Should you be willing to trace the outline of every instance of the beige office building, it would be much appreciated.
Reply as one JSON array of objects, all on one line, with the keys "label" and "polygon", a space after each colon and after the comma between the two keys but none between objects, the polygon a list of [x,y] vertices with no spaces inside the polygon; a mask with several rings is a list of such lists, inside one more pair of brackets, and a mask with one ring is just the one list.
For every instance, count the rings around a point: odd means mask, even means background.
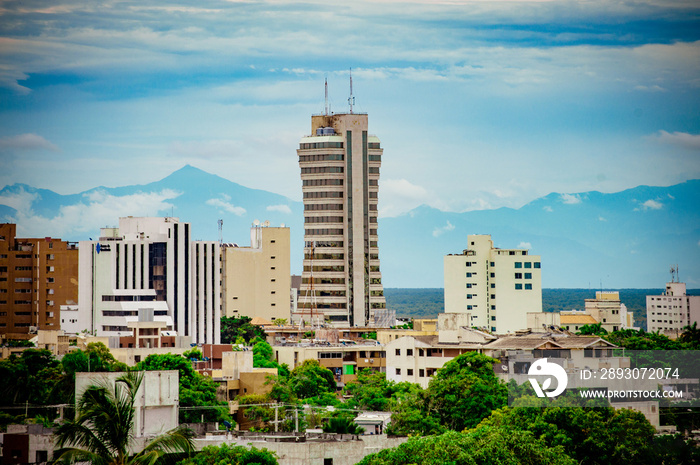
[{"label": "beige office building", "polygon": [[290,229],[286,227],[274,227],[255,225],[251,228],[251,247],[239,247],[232,244],[224,244],[222,249],[223,261],[223,314],[228,317],[248,316],[252,318],[259,317],[272,321],[278,318],[290,320]]},{"label": "beige office building", "polygon": [[[628,312],[625,305],[621,303],[618,291],[596,291],[596,299],[585,299],[585,309],[584,313],[590,315],[600,324],[602,328],[609,332],[616,331],[623,329],[634,329],[634,317],[632,312]],[[571,312],[562,312],[562,318],[565,314]],[[575,315],[575,312],[570,313]]]},{"label": "beige office building", "polygon": [[302,180],[305,221],[305,250],[301,288],[295,321],[302,319],[307,322],[324,319],[336,326],[364,326],[372,323],[375,310],[386,308],[380,270],[377,228],[378,183],[383,150],[377,137],[368,134],[368,115],[350,113],[317,115],[312,116],[311,135],[301,139],[298,154]]},{"label": "beige office building", "polygon": [[448,255],[444,257],[444,279],[445,313],[470,313],[472,318],[471,326],[482,328],[501,334],[528,328],[527,312],[542,312],[541,269],[540,256],[529,255],[526,249],[500,249],[494,247],[490,235],[468,235],[469,247],[460,254]]}]

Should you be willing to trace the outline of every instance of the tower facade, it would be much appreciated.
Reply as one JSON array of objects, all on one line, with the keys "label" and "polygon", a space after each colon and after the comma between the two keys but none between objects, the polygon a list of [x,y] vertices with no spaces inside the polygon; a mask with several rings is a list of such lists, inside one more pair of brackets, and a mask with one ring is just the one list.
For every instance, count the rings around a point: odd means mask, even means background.
[{"label": "tower facade", "polygon": [[295,320],[304,319],[307,323],[322,318],[336,326],[366,326],[372,323],[375,311],[386,309],[379,263],[377,211],[380,169],[383,150],[377,137],[368,135],[368,115],[351,113],[312,115],[312,134],[301,139],[298,154],[301,173],[304,208],[305,243],[301,289]]}]

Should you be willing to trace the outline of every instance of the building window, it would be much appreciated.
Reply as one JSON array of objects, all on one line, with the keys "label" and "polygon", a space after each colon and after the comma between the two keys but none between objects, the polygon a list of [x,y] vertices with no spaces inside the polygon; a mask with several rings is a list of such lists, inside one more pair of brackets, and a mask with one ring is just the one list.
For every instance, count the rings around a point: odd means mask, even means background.
[{"label": "building window", "polygon": [[466,288],[472,288],[473,284],[471,283],[467,283],[466,286]]},{"label": "building window", "polygon": [[413,356],[413,349],[407,349],[406,354],[408,356]]},{"label": "building window", "polygon": [[515,279],[522,279],[522,273],[515,273]]},{"label": "building window", "polygon": [[471,305],[467,305],[467,310],[472,310],[473,308],[473,306]]},{"label": "building window", "polygon": [[523,285],[520,283],[516,283],[515,285],[515,289],[517,290],[521,290],[523,289]]},{"label": "building window", "polygon": [[495,299],[496,297],[496,295],[495,294],[491,294],[490,297],[491,299]]},{"label": "building window", "polygon": [[534,262],[534,268],[539,269],[541,267],[540,262]]},{"label": "building window", "polygon": [[525,268],[530,268],[532,267],[532,263],[530,262],[525,262],[524,265]]},{"label": "building window", "polygon": [[472,273],[468,272],[466,273],[466,277],[470,278],[471,276],[472,278]]},{"label": "building window", "polygon": [[522,268],[522,262],[514,262],[514,266],[517,270],[518,269]]},{"label": "building window", "polygon": [[471,262],[467,262],[466,261],[465,266],[470,267],[471,267]]},{"label": "building window", "polygon": [[532,284],[530,283],[526,283],[525,286],[525,290],[532,290]]},{"label": "building window", "polygon": [[472,294],[467,294],[467,299],[472,299]]},{"label": "building window", "polygon": [[425,370],[423,369],[419,369],[419,377],[425,377]]},{"label": "building window", "polygon": [[401,349],[396,349],[395,351],[395,355],[398,356],[402,355],[401,354]]},{"label": "building window", "polygon": [[490,287],[493,289],[496,287],[495,284],[496,283],[491,283]]},{"label": "building window", "polygon": [[491,316],[491,321],[496,321],[496,317],[495,316]]},{"label": "building window", "polygon": [[490,267],[495,267],[495,262],[490,262]]},{"label": "building window", "polygon": [[525,273],[524,275],[525,279],[532,279],[532,273]]},{"label": "building window", "polygon": [[411,369],[407,369],[407,376],[413,376],[413,371],[415,370]]},{"label": "building window", "polygon": [[396,368],[395,373],[396,371],[396,375],[401,375],[401,370],[400,368]]}]

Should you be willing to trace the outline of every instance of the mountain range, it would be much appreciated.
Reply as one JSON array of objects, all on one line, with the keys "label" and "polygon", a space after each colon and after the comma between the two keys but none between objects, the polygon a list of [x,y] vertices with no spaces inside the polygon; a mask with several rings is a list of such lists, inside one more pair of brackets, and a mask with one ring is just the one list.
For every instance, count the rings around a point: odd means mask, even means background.
[{"label": "mountain range", "polygon": [[[379,243],[382,275],[385,287],[443,287],[443,256],[467,249],[467,234],[490,234],[497,248],[528,248],[530,254],[541,256],[543,288],[661,288],[670,278],[669,265],[679,265],[680,279],[691,288],[700,287],[700,180],[691,180],[667,187],[640,186],[616,193],[585,192],[581,193],[552,193],[516,209],[504,208],[457,213],[421,206],[397,217],[379,218]],[[254,220],[269,220],[272,226],[290,226],[292,274],[300,274],[303,248],[303,204],[264,190],[251,189],[188,165],[163,179],[149,184],[111,188],[99,187],[77,194],[61,195],[52,191],[21,184],[6,185],[0,192],[0,221],[17,223],[19,237],[51,236],[73,241],[97,238],[100,227],[117,225],[119,216],[174,216],[191,223],[194,239],[219,240],[218,220],[223,219],[222,240],[245,246],[250,245],[249,230]]]}]

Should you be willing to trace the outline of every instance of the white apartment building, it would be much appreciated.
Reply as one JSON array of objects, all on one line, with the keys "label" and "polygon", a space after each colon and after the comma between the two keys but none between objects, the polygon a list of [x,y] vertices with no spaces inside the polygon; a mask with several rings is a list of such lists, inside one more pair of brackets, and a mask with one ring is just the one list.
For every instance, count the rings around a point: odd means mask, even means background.
[{"label": "white apartment building", "polygon": [[678,282],[670,282],[666,284],[666,290],[659,296],[646,296],[647,322],[647,327],[649,332],[661,331],[679,335],[685,326],[689,326],[700,321],[700,296],[691,296],[687,295],[686,284]]},{"label": "white apartment building", "polygon": [[445,313],[471,313],[471,326],[487,329],[492,332],[502,334],[527,328],[527,312],[542,312],[541,269],[540,256],[529,255],[526,249],[504,249],[494,248],[490,235],[468,235],[468,247],[460,254],[448,255],[444,257],[444,289]]},{"label": "white apartment building", "polygon": [[266,221],[263,226],[254,224],[251,230],[251,247],[239,247],[233,244],[225,244],[222,250],[223,262],[223,314],[228,317],[247,316],[251,318],[258,317],[272,321],[277,318],[290,320],[290,291],[291,287],[290,264],[290,229],[286,227],[268,227]]},{"label": "white apartment building", "polygon": [[378,245],[378,186],[383,150],[377,137],[368,134],[368,114],[348,114],[328,114],[312,116],[312,135],[302,138],[297,151],[301,172],[304,208],[305,242],[302,281],[297,309],[293,316],[295,321],[303,319],[307,322],[321,318],[341,327],[364,326],[373,321],[374,310],[385,310],[386,305],[381,278]]},{"label": "white apartment building", "polygon": [[164,321],[167,328],[181,336],[190,336],[195,343],[218,343],[220,339],[220,305],[221,282],[220,246],[218,242],[191,241],[191,225],[170,217],[120,217],[118,228],[103,228],[98,241],[80,241],[79,298],[77,322],[70,325],[100,336],[120,336],[132,334],[127,323],[138,321],[139,309],[153,310],[154,321]]}]

